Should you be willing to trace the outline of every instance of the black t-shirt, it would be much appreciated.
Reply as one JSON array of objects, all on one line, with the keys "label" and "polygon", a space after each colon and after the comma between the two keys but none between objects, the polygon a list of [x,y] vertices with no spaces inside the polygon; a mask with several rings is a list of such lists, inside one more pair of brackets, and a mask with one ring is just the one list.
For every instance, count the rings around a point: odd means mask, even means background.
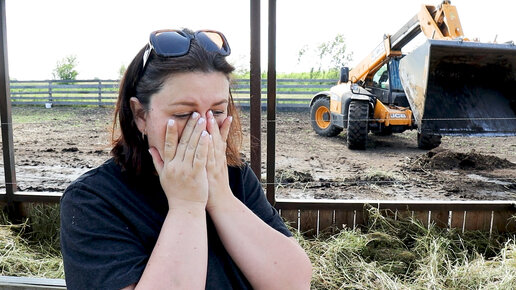
[{"label": "black t-shirt", "polygon": [[[61,198],[61,249],[63,256],[66,280],[68,289],[119,289],[138,282],[145,268],[159,234],[168,210],[168,203],[157,176],[152,175],[136,178],[128,176],[111,158],[101,166],[86,173],[70,185]],[[226,251],[208,214],[207,216],[208,248],[208,264],[206,282],[206,289],[244,289],[251,288],[250,284]],[[276,211],[267,201],[257,178],[247,165],[241,168],[228,167],[229,172],[230,186],[234,195],[264,221],[272,227],[287,236],[291,235]]]}]

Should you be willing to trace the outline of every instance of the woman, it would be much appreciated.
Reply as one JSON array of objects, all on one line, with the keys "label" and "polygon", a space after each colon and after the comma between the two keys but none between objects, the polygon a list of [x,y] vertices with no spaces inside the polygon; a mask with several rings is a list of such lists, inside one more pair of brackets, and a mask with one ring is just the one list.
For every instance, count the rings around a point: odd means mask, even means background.
[{"label": "woman", "polygon": [[308,289],[310,284],[311,264],[303,250],[291,236],[275,209],[267,202],[257,178],[239,157],[240,126],[230,91],[230,75],[234,68],[224,59],[231,52],[228,43],[221,33],[213,31],[194,32],[184,29],[152,32],[149,43],[134,58],[121,82],[114,127],[119,126],[120,135],[114,139],[113,158],[97,168],[83,175],[68,187],[61,200],[61,243],[68,289],[131,289],[135,288],[156,289],[174,288],[191,289]]}]

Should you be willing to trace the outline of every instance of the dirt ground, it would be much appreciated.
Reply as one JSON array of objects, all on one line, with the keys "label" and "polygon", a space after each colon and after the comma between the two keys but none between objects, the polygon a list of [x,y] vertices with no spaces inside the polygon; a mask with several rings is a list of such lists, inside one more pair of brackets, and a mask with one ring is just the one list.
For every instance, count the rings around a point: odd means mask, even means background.
[{"label": "dirt ground", "polygon": [[[414,199],[451,200],[516,200],[516,137],[443,137],[442,146],[431,151],[417,149],[415,130],[389,136],[369,135],[369,142],[366,151],[347,150],[345,131],[335,138],[319,137],[310,126],[308,112],[279,112],[277,116],[276,150],[277,198],[308,199],[388,199],[410,200]],[[99,165],[109,158],[110,142],[111,108],[81,108],[59,107],[48,109],[41,107],[13,107],[13,119],[16,173],[19,190],[27,192],[62,192],[70,182],[86,171]],[[242,124],[244,133],[243,152],[245,158],[249,160],[249,112],[242,112]],[[262,168],[264,173],[266,156],[265,113],[262,119]],[[2,166],[0,173],[0,192],[6,192]]]}]

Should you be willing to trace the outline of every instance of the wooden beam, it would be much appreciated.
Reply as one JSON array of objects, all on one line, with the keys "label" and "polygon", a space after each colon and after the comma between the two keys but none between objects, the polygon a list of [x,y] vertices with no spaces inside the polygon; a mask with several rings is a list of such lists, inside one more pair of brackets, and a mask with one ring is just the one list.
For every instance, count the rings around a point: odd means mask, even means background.
[{"label": "wooden beam", "polygon": [[6,199],[9,209],[13,210],[15,215],[21,214],[20,212],[16,213],[18,210],[18,205],[15,204],[14,199],[14,193],[17,191],[15,168],[12,120],[11,111],[10,90],[9,81],[8,60],[7,45],[5,0],[0,0],[0,83],[0,113],[2,137],[2,143],[4,170],[6,187]]},{"label": "wooden beam", "polygon": [[267,82],[267,178],[266,176],[267,181],[266,192],[268,201],[273,205],[275,204],[275,158],[276,138],[275,140],[276,132],[276,0],[269,0],[269,16],[268,43],[268,59]]},{"label": "wooden beam", "polygon": [[0,289],[27,290],[55,289],[66,289],[65,279],[49,279],[45,278],[23,277],[0,276]]},{"label": "wooden beam", "polygon": [[9,201],[6,194],[0,195],[0,202],[6,202],[10,201],[16,203],[28,203],[32,202],[41,203],[59,203],[62,193],[42,192],[18,192],[12,196]]},{"label": "wooden beam", "polygon": [[250,19],[251,24],[250,33],[251,42],[250,53],[250,156],[251,168],[260,181],[261,179],[261,80],[260,39],[260,0],[251,0],[250,7]]},{"label": "wooden beam", "polygon": [[337,209],[362,210],[366,204],[380,209],[401,210],[410,210],[414,211],[427,210],[431,211],[435,210],[440,211],[476,211],[480,210],[495,211],[507,210],[510,211],[516,211],[516,201],[469,201],[417,200],[329,200],[302,200],[304,201],[281,199],[276,199],[276,203],[275,207],[278,209],[297,209],[301,210],[306,209],[310,210]]}]

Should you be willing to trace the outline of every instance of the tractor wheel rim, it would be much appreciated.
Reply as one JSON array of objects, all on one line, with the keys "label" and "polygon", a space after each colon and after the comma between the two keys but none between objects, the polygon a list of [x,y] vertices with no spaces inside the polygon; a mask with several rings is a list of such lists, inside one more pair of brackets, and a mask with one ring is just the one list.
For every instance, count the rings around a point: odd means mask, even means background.
[{"label": "tractor wheel rim", "polygon": [[322,106],[318,108],[317,109],[315,113],[315,121],[318,127],[322,128],[320,129],[325,129],[329,127],[331,123],[330,121],[325,121],[324,119],[324,115],[326,114],[330,115],[330,112],[327,107]]}]

